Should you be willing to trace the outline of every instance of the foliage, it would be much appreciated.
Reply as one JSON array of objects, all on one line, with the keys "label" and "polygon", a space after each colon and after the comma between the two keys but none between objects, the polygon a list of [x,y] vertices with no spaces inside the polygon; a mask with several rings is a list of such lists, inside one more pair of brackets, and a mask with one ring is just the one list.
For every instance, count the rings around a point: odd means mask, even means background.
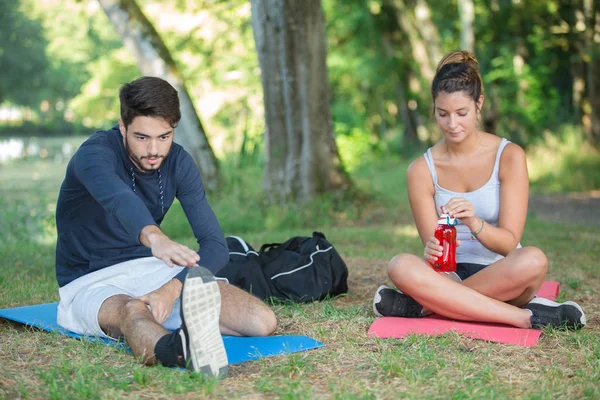
[{"label": "foliage", "polygon": [[80,92],[82,84],[91,77],[86,68],[87,64],[103,56],[112,49],[121,48],[121,43],[106,20],[103,13],[99,8],[96,2],[84,1],[57,0],[42,2],[34,0],[20,0],[27,8],[31,17],[41,22],[48,42],[47,52],[52,64],[48,72],[50,85],[45,90],[45,98],[55,104],[60,101],[67,103]]},{"label": "foliage", "polygon": [[[3,44],[0,53],[7,54],[15,58],[18,64],[18,69],[4,73],[0,85],[12,84],[18,89],[18,96],[9,98],[13,104],[29,107],[29,113],[34,114],[20,124],[12,124],[12,132],[30,133],[31,129],[26,130],[28,121],[44,127],[32,130],[40,133],[65,134],[65,125],[80,132],[80,125],[86,116],[74,113],[69,108],[69,102],[80,93],[82,86],[96,71],[88,72],[87,65],[111,53],[111,49],[117,49],[122,46],[96,2],[78,2],[67,0],[44,1],[26,0],[7,2],[13,8],[20,5],[24,13],[20,18],[16,13],[10,24],[0,24],[2,28],[12,29],[13,38],[26,38],[26,43],[17,50],[10,48],[10,40]],[[0,64],[7,67],[11,65],[9,60]],[[33,56],[28,56],[23,52],[29,49]],[[10,17],[10,12],[5,14],[3,9],[2,16]],[[17,22],[22,25],[13,26]],[[109,95],[114,98],[114,92]],[[31,60],[26,57],[35,57]]]},{"label": "foliage", "polygon": [[2,10],[0,16],[0,105],[4,100],[16,104],[30,106],[36,106],[40,100],[38,93],[40,89],[45,88],[49,83],[45,74],[49,63],[46,53],[47,42],[44,37],[42,28],[38,22],[30,19],[22,12],[20,3],[15,1],[3,0],[1,4]]},{"label": "foliage", "polygon": [[81,88],[81,92],[71,100],[70,108],[79,118],[84,126],[90,128],[95,127],[99,129],[109,122],[116,123],[120,116],[120,108],[118,94],[119,86],[138,77],[139,73],[131,57],[122,49],[116,49],[109,52],[102,57],[88,64],[87,69],[91,77]]},{"label": "foliage", "polygon": [[[568,56],[557,42],[557,36],[547,29],[541,29],[537,22],[545,21],[547,26],[559,22],[552,11],[551,2],[530,4],[500,2],[496,8],[480,5],[478,9],[482,18],[491,21],[488,25],[476,24],[477,47],[476,52],[479,58],[487,94],[487,112],[497,114],[499,119],[496,133],[507,137],[516,142],[526,145],[535,141],[545,130],[554,128],[561,123],[569,122],[569,112],[556,112],[568,103],[570,88],[564,88],[564,81],[556,79],[556,75],[569,76],[568,67],[559,61]],[[496,107],[493,111],[490,107],[491,103]],[[493,47],[487,44],[494,43]]]},{"label": "foliage", "polygon": [[89,131],[81,124],[77,122],[73,122],[58,118],[54,119],[46,119],[42,120],[37,116],[28,120],[18,121],[5,125],[0,125],[0,138],[4,137],[9,138],[17,136],[23,138],[34,136],[39,136],[48,137],[60,135],[80,135]]},{"label": "foliage", "polygon": [[[456,1],[441,2],[409,0],[322,0],[326,21],[328,45],[328,69],[334,130],[349,165],[366,153],[373,155],[408,154],[434,141],[438,131],[431,118],[429,86],[408,44],[408,38],[419,33],[399,26],[399,4],[403,4],[412,19],[417,6],[426,5],[440,37],[441,51],[446,52],[458,47],[461,25]],[[585,81],[587,57],[582,50],[585,28],[579,3],[557,0],[543,2],[475,1],[475,52],[479,60],[486,90],[485,127],[524,146],[534,145],[549,131],[559,136],[563,125],[577,125],[584,116],[586,100]],[[60,0],[46,1],[20,0],[6,3],[4,17],[12,15],[0,28],[0,32],[11,32],[11,39],[2,43],[1,57],[11,57],[13,62],[1,62],[3,68],[18,60],[27,68],[36,66],[40,73],[10,73],[0,84],[32,89],[19,91],[11,104],[29,105],[35,113],[27,123],[47,127],[37,132],[60,132],[68,128],[52,122],[65,117],[77,130],[82,124],[93,129],[114,124],[117,114],[117,89],[121,83],[140,74],[131,57],[124,49],[96,0]],[[137,0],[157,29],[181,70],[216,153],[220,158],[232,152],[259,154],[264,126],[260,74],[250,22],[250,3],[242,0],[179,0],[171,3],[155,0]],[[416,120],[424,129],[417,143],[408,141],[405,135],[408,124],[402,112],[403,101],[410,103]],[[36,38],[29,47],[12,48],[24,37]],[[46,100],[46,112],[39,109],[41,100]],[[19,133],[22,129],[17,125],[11,131]],[[404,89],[405,100],[398,97]]]}]

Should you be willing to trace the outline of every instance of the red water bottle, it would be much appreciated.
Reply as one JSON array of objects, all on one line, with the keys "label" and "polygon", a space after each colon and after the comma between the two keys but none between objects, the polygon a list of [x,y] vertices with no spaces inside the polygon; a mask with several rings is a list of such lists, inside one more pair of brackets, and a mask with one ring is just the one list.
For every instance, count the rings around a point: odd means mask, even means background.
[{"label": "red water bottle", "polygon": [[456,230],[455,226],[457,222],[456,219],[446,214],[441,214],[438,220],[438,225],[435,230],[434,237],[438,239],[439,243],[443,248],[443,254],[430,263],[435,271],[440,272],[456,272]]}]

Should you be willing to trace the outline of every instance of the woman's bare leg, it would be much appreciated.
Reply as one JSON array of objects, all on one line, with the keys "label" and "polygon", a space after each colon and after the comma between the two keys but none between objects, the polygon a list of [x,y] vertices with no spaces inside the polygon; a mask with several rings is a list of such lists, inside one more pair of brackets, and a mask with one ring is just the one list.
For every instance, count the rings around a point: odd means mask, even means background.
[{"label": "woman's bare leg", "polygon": [[424,259],[408,254],[395,256],[390,263],[388,272],[393,283],[407,295],[412,297],[427,309],[444,316],[455,319],[503,323],[524,328],[531,327],[530,312],[486,296],[469,287],[451,280],[432,270]]},{"label": "woman's bare leg", "polygon": [[542,251],[534,247],[524,247],[513,251],[504,258],[492,264],[463,281],[463,285],[472,289],[486,296],[520,307],[528,303],[534,296],[541,286],[546,276],[548,265],[547,259]]}]

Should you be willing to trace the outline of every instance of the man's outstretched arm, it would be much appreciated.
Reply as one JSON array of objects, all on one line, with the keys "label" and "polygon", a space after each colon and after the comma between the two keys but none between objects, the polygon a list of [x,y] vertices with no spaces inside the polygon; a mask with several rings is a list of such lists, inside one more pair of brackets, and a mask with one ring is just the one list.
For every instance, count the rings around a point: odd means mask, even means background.
[{"label": "man's outstretched arm", "polygon": [[199,245],[200,265],[208,269],[214,274],[226,265],[229,258],[229,253],[225,238],[218,221],[206,198],[206,194],[199,171],[192,158],[188,153],[182,152],[177,179],[177,196]]},{"label": "man's outstretched arm", "polygon": [[145,246],[151,249],[153,256],[165,262],[170,268],[175,265],[187,267],[193,267],[198,265],[200,258],[197,252],[168,238],[157,225],[146,225],[141,231],[139,237],[139,241]]}]

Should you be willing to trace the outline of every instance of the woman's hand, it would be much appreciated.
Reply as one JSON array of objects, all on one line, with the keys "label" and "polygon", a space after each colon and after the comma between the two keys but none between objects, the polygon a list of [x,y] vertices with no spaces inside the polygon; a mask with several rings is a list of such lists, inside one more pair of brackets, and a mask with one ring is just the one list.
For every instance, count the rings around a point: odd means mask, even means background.
[{"label": "woman's hand", "polygon": [[[438,257],[443,254],[443,246],[440,245],[439,240],[432,236],[431,236],[425,245],[424,252],[424,256],[425,260],[431,263],[436,261]],[[460,247],[460,241],[456,239],[456,247]]]},{"label": "woman's hand", "polygon": [[447,204],[441,207],[443,213],[449,214],[452,217],[457,218],[473,232],[479,229],[480,221],[479,217],[476,216],[474,208],[472,204],[469,200],[462,198],[455,197],[450,199]]},{"label": "woman's hand", "polygon": [[431,263],[437,260],[439,256],[443,255],[443,248],[440,244],[438,240],[433,236],[431,236],[425,245],[424,252],[424,256],[425,260]]}]

